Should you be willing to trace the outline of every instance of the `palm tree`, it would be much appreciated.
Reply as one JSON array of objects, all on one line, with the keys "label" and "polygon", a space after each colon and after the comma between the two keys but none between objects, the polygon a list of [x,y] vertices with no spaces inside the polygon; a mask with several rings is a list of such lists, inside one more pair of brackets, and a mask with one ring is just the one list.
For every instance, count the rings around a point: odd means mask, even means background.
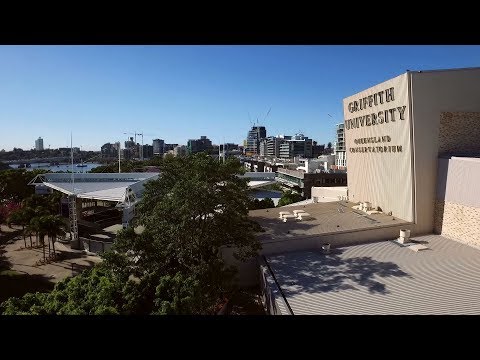
[{"label": "palm tree", "polygon": [[45,245],[44,238],[47,231],[46,229],[46,225],[45,216],[35,216],[35,217],[31,219],[30,224],[31,229],[36,233],[37,237],[37,244],[39,238],[42,245],[44,262],[46,262]]},{"label": "palm tree", "polygon": [[60,202],[63,196],[63,194],[59,192],[54,192],[48,196],[48,201],[49,209],[52,215],[60,214],[61,210],[60,206]]},{"label": "palm tree", "polygon": [[22,233],[25,246],[25,248],[27,248],[25,227],[27,224],[26,214],[24,210],[24,208],[20,208],[9,215],[7,222],[9,225],[14,224],[21,225],[22,227]]},{"label": "palm tree", "polygon": [[44,225],[47,234],[52,243],[52,245],[54,256],[56,255],[55,246],[54,244],[57,237],[65,234],[67,225],[64,219],[59,215],[49,215],[44,217],[43,218]]},{"label": "palm tree", "polygon": [[26,227],[25,232],[29,235],[30,241],[30,245],[31,249],[33,247],[32,240],[32,236],[33,230],[32,232],[29,226],[31,220],[35,215],[34,211],[32,208],[23,206],[25,207],[21,208],[23,209],[23,213]]}]

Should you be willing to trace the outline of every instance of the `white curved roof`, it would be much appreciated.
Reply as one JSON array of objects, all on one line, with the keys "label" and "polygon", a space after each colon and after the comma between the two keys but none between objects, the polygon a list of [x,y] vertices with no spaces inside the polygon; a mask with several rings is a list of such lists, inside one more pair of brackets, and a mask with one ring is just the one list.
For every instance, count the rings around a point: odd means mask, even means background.
[{"label": "white curved roof", "polygon": [[143,186],[146,181],[152,180],[157,178],[160,173],[94,173],[76,174],[72,183],[72,173],[47,173],[41,174],[34,178],[29,184],[34,185],[41,184],[68,195],[76,195],[80,198],[118,202],[125,202],[129,191],[134,193],[136,198],[141,197],[143,190]]}]

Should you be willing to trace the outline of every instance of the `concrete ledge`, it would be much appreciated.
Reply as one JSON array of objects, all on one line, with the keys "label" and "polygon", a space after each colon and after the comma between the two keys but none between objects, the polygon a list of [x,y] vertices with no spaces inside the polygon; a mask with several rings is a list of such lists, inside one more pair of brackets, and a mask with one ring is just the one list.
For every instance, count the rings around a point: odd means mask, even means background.
[{"label": "concrete ledge", "polygon": [[402,223],[397,225],[392,225],[380,227],[375,227],[364,229],[334,232],[327,233],[320,235],[313,235],[300,237],[298,236],[276,240],[262,241],[262,247],[261,254],[266,255],[303,250],[320,249],[324,243],[330,243],[332,248],[351,245],[356,245],[366,243],[390,240],[398,237],[400,229],[412,229],[415,224],[407,223]]}]

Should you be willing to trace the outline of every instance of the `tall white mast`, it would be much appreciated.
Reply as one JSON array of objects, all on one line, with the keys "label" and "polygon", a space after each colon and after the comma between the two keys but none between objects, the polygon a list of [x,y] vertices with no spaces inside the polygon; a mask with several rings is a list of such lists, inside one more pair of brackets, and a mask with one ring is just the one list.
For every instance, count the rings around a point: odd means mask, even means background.
[{"label": "tall white mast", "polygon": [[225,145],[225,137],[223,137],[223,163],[225,163],[225,156],[226,152]]},{"label": "tall white mast", "polygon": [[118,172],[121,173],[121,143],[119,140],[118,145]]},{"label": "tall white mast", "polygon": [[74,165],[73,148],[73,142],[72,131],[71,134],[71,160],[72,182],[72,191],[73,195],[75,193],[74,188]]}]

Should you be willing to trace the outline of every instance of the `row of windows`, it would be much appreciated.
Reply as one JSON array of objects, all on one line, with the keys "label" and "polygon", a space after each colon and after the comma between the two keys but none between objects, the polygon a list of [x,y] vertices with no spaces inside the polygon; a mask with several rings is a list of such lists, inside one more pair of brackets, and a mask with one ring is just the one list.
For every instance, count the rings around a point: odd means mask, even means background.
[{"label": "row of windows", "polygon": [[345,184],[347,183],[346,178],[323,178],[315,181],[315,185],[330,184]]}]

